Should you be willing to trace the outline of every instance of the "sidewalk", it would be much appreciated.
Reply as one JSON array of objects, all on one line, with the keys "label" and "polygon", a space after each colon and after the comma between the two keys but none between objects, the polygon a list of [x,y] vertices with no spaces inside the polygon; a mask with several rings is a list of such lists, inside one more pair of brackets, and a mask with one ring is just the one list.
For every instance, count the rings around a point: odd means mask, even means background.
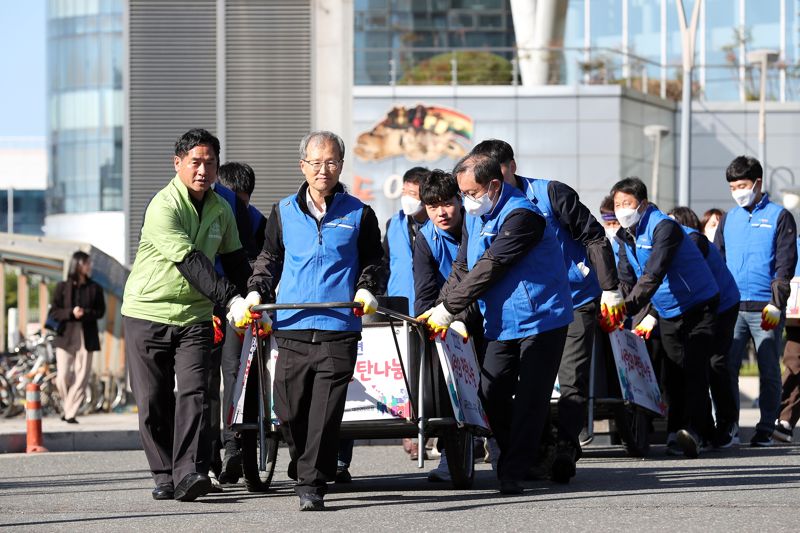
[{"label": "sidewalk", "polygon": [[[103,413],[82,416],[78,417],[79,424],[68,424],[57,417],[45,417],[42,421],[44,445],[49,451],[105,451],[142,449],[138,433],[138,418],[136,413]],[[25,452],[26,444],[26,421],[23,415],[9,419],[0,418],[0,453],[16,453]],[[758,378],[740,378],[740,399],[742,408],[740,414],[740,424],[742,428],[754,428],[759,418],[759,410],[751,407],[758,393]],[[379,443],[385,444],[386,440]]]}]

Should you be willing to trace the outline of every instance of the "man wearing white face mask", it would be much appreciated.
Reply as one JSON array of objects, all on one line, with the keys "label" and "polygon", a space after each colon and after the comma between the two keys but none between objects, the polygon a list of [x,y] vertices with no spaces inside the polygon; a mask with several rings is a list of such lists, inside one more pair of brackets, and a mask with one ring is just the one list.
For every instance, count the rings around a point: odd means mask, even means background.
[{"label": "man wearing white face mask", "polygon": [[785,209],[770,201],[768,194],[762,191],[762,166],[752,157],[741,156],[734,159],[726,170],[726,177],[734,200],[738,205],[721,218],[714,241],[723,255],[741,293],[741,301],[733,339],[728,358],[735,395],[738,401],[738,377],[742,356],[748,341],[752,337],[755,344],[759,371],[759,406],[761,415],[750,446],[770,446],[775,422],[780,410],[781,381],[779,362],[783,317],[797,260],[796,225],[792,215]]},{"label": "man wearing white face mask", "polygon": [[[633,317],[649,303],[658,314],[662,345],[667,357],[683,368],[685,378],[683,395],[684,405],[692,407],[684,410],[677,437],[678,444],[688,458],[697,458],[702,444],[702,436],[709,434],[706,417],[708,402],[708,371],[709,357],[712,352],[719,293],[718,286],[700,250],[685,234],[680,225],[650,204],[647,199],[647,188],[639,178],[622,179],[611,189],[616,217],[622,227],[617,234],[622,243],[619,252],[618,271],[633,272],[637,280],[625,298],[626,311]],[[635,332],[646,337],[657,322],[649,314],[637,326]]]},{"label": "man wearing white face mask", "polygon": [[423,167],[413,167],[404,173],[401,201],[401,210],[387,221],[383,243],[384,251],[384,262],[389,271],[389,277],[387,291],[387,296],[400,296],[408,298],[409,310],[409,315],[414,315],[414,300],[413,251],[415,238],[420,228],[428,219],[427,212],[424,208],[419,196],[419,187],[421,179],[429,174],[429,170]]}]

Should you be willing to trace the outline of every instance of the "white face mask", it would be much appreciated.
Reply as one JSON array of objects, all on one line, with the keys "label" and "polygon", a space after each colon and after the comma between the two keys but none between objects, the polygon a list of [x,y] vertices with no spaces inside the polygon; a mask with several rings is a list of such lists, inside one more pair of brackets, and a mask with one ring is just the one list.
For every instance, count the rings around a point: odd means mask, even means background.
[{"label": "white face mask", "polygon": [[605,231],[607,238],[611,241],[613,241],[616,236],[617,232],[616,230],[607,228],[606,227]]},{"label": "white face mask", "polygon": [[718,226],[715,226],[711,228],[707,228],[704,233],[708,240],[713,243]]},{"label": "white face mask", "polygon": [[638,222],[641,217],[641,213],[639,212],[638,208],[622,208],[615,210],[615,214],[618,221],[623,228],[629,228]]},{"label": "white face mask", "polygon": [[422,208],[422,203],[420,200],[407,195],[402,195],[400,201],[401,199],[401,207],[405,215],[413,216],[419,213]]},{"label": "white face mask", "polygon": [[750,206],[753,202],[756,196],[755,187],[758,181],[757,179],[753,186],[753,187],[749,189],[738,189],[731,192],[732,196],[735,202],[741,207],[746,207]]},{"label": "white face mask", "polygon": [[474,198],[468,195],[465,195],[463,204],[466,212],[471,215],[476,217],[485,215],[492,209],[493,203],[490,197],[491,190],[489,189],[486,194],[477,199]]}]

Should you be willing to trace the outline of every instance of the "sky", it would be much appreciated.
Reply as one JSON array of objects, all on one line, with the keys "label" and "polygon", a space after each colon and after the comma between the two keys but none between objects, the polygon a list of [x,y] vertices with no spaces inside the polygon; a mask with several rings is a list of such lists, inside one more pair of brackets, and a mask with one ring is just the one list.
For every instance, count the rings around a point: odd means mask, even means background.
[{"label": "sky", "polygon": [[0,137],[44,137],[46,132],[46,0],[0,0],[0,64]]}]

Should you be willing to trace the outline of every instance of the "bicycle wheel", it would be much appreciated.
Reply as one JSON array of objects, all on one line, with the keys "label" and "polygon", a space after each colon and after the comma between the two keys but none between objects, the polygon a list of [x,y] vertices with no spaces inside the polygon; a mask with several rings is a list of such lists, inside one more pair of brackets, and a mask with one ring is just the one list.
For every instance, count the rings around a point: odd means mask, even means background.
[{"label": "bicycle wheel", "polygon": [[[277,457],[277,453],[279,441],[277,435],[267,432],[265,447],[260,446],[259,432],[254,430],[247,430],[242,433],[241,441],[242,451],[242,469],[246,487],[249,492],[265,492],[269,490],[274,473]],[[260,471],[259,460],[263,452],[266,459],[266,467],[264,471]]]},{"label": "bicycle wheel", "polygon": [[451,428],[446,430],[443,436],[444,440],[444,448],[447,454],[447,462],[454,489],[467,489],[471,488],[473,484],[475,471],[474,466],[474,448],[472,432],[465,428]]},{"label": "bicycle wheel", "polygon": [[15,400],[15,393],[14,389],[3,374],[0,374],[0,416],[10,411],[13,407]]}]

